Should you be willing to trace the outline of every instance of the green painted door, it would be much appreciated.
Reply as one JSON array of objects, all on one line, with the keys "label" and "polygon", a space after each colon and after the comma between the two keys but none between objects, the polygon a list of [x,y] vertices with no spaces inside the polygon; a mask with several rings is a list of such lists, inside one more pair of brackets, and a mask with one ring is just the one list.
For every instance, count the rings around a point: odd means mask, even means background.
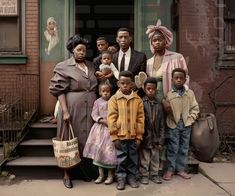
[{"label": "green painted door", "polygon": [[67,1],[61,0],[51,0],[49,1],[45,0],[41,0],[40,3],[40,69],[40,114],[53,114],[54,109],[55,105],[56,99],[50,94],[48,89],[50,80],[53,75],[53,70],[55,65],[59,62],[67,58],[68,58],[69,54],[65,47],[68,37],[74,33],[74,1],[72,0]]},{"label": "green painted door", "polygon": [[[144,52],[147,56],[149,59],[152,55],[150,51],[149,45],[149,41],[146,34],[147,26],[150,25],[155,25],[157,21],[157,19],[161,19],[162,25],[165,26],[173,32],[174,36],[174,38],[176,37],[176,33],[172,28],[172,9],[173,1],[175,0],[139,0],[135,1],[135,14],[134,16],[135,20],[134,31],[135,35],[134,38],[135,44],[135,48]],[[176,49],[176,39],[174,39],[174,41],[173,45],[171,49],[175,51]]]}]

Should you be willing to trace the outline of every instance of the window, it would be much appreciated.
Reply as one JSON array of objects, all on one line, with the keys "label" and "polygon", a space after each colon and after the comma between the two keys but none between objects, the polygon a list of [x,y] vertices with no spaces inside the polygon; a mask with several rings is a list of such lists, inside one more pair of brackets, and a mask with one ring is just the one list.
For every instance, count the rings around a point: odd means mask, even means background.
[{"label": "window", "polygon": [[233,0],[218,0],[219,16],[219,50],[218,67],[221,68],[235,68],[235,1]]},{"label": "window", "polygon": [[225,53],[235,53],[235,1],[233,0],[225,0],[224,15],[224,20],[225,26],[224,33],[225,49]]},{"label": "window", "polygon": [[21,23],[22,25],[21,14],[22,16],[20,1],[18,0],[1,0],[0,3],[0,30],[1,28],[0,35],[0,53],[3,55],[14,55],[21,54],[23,53],[22,48]]}]

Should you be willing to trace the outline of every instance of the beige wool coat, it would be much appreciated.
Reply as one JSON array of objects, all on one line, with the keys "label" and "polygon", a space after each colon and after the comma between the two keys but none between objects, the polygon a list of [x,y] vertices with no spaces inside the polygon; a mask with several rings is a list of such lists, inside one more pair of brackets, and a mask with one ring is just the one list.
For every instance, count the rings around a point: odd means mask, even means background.
[{"label": "beige wool coat", "polygon": [[108,102],[108,126],[112,141],[119,139],[121,140],[132,139],[138,139],[142,140],[142,139],[144,132],[144,110],[143,103],[140,97],[133,91],[128,99],[126,98],[120,90],[118,90],[115,95],[112,96]]}]

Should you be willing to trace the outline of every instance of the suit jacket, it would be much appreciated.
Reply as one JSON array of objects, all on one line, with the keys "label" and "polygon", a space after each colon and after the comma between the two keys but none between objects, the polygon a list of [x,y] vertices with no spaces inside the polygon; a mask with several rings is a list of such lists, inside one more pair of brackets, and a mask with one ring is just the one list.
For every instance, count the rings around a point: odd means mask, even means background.
[{"label": "suit jacket", "polygon": [[[135,77],[136,74],[137,76],[140,71],[146,72],[146,67],[147,59],[145,54],[141,52],[131,49],[131,55],[129,65],[127,70],[132,72]],[[112,61],[117,69],[118,70],[119,70],[118,65],[118,58],[119,52],[115,52],[117,53],[113,54],[113,59]],[[117,82],[117,81],[113,76],[112,80],[113,88],[114,88],[113,91],[116,92],[118,88],[116,84]]]},{"label": "suit jacket", "polygon": [[[128,70],[129,71],[130,71],[134,74],[132,75],[136,75],[141,71],[147,72],[146,71],[146,65],[147,59],[145,54],[141,52],[131,49],[131,56],[129,65]],[[118,67],[118,58],[119,52],[115,52],[117,53],[113,54],[113,61],[112,61],[118,70],[119,70]]]}]

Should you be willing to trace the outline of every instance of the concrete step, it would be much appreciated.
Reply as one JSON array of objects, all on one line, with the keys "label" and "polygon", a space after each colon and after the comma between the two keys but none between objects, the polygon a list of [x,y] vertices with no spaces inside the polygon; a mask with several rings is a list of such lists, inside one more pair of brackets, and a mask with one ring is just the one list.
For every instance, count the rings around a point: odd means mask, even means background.
[{"label": "concrete step", "polygon": [[52,140],[50,139],[28,139],[30,140],[26,140],[22,142],[21,142],[20,146],[52,146],[53,144],[52,145]]},{"label": "concrete step", "polygon": [[43,156],[45,157],[20,157],[14,160],[12,160],[5,165],[9,166],[56,166],[56,162],[54,157],[49,157]]},{"label": "concrete step", "polygon": [[17,177],[31,179],[57,179],[62,178],[63,173],[61,169],[57,167],[57,165],[54,157],[48,157],[44,156],[46,157],[20,157],[14,160],[12,160],[6,163],[5,168],[5,169],[11,173],[15,174]]},{"label": "concrete step", "polygon": [[49,123],[33,122],[35,123],[32,123],[28,126],[31,128],[56,128],[57,126],[57,124]]},{"label": "concrete step", "polygon": [[51,139],[56,136],[57,130],[57,126],[56,124],[48,123],[43,123],[37,122],[29,125],[30,130],[26,137],[26,139]]},{"label": "concrete step", "polygon": [[[44,156],[46,157],[20,157],[14,160],[7,162],[3,168],[3,170],[5,170],[12,174],[17,175],[15,176],[24,179],[61,179],[63,176],[63,169],[57,167],[56,161],[54,157],[48,157]],[[80,179],[87,179],[88,175],[91,178],[96,179],[98,176],[98,171],[96,167],[90,162],[81,162],[78,166],[68,171],[70,171],[71,178],[75,179],[79,178]]]},{"label": "concrete step", "polygon": [[17,148],[17,154],[20,156],[41,156],[39,157],[46,156],[54,156],[52,140],[50,139],[27,139],[29,140],[25,140],[22,142],[20,144]]}]

